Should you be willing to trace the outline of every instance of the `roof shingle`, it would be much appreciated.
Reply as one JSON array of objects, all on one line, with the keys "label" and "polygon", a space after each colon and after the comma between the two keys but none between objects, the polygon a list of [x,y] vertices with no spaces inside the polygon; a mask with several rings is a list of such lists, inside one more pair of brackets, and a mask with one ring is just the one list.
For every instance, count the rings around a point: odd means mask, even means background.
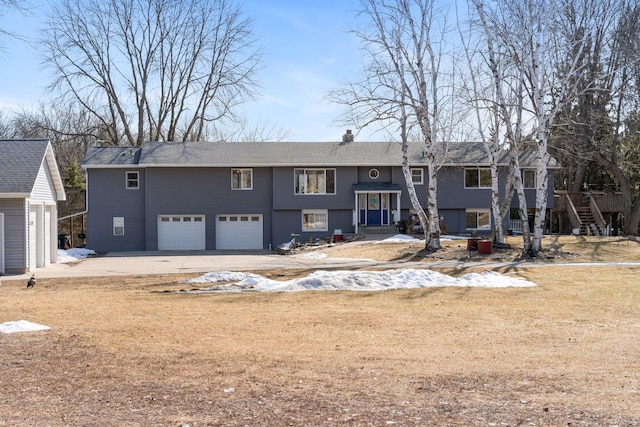
[{"label": "roof shingle", "polygon": [[49,142],[47,139],[35,139],[33,140],[0,140],[0,193],[19,194],[27,194],[31,192],[35,183],[40,168],[44,159]]}]

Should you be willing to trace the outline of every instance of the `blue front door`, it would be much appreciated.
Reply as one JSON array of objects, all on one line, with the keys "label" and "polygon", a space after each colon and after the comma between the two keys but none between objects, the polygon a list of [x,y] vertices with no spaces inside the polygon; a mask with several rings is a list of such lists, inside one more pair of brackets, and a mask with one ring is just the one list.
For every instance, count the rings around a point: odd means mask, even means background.
[{"label": "blue front door", "polygon": [[378,225],[382,225],[381,202],[381,197],[380,193],[368,193],[367,198],[367,225],[374,226]]},{"label": "blue front door", "polygon": [[358,198],[359,212],[359,223],[362,225],[374,226],[389,225],[390,218],[389,205],[389,193],[360,193]]}]

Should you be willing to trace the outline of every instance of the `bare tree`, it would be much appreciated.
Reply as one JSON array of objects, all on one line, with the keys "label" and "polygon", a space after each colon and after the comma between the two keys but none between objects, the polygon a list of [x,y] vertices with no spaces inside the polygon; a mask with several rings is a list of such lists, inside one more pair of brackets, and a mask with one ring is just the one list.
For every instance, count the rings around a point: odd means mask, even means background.
[{"label": "bare tree", "polygon": [[[451,113],[450,107],[453,71],[446,48],[447,30],[443,10],[432,0],[360,0],[361,11],[359,15],[363,20],[363,27],[353,31],[361,41],[369,61],[366,67],[363,81],[349,84],[332,94],[333,99],[350,107],[350,119],[362,127],[373,123],[400,126],[404,151],[408,143],[415,144],[410,135],[418,135],[420,144],[423,149],[428,176],[426,214],[415,195],[410,194],[413,206],[425,231],[425,245],[427,249],[435,250],[440,248],[440,230],[437,197],[438,184],[436,154],[448,140],[451,130],[445,124],[444,117]],[[407,175],[407,183],[410,193],[413,187]]]},{"label": "bare tree", "polygon": [[17,136],[23,138],[46,138],[51,141],[65,184],[71,184],[67,188],[77,188],[81,183],[82,174],[79,166],[89,146],[99,139],[100,131],[100,124],[97,119],[84,109],[76,105],[60,105],[46,106],[42,103],[37,110],[27,110],[16,113],[12,123]]},{"label": "bare tree", "polygon": [[[509,58],[509,51],[496,40],[495,33],[496,25],[489,22],[484,11],[483,3],[472,1],[477,14],[480,28],[480,43],[486,43],[486,48],[477,48],[481,52],[485,52],[484,63],[490,77],[490,96],[487,100],[488,119],[479,115],[480,103],[474,102],[477,116],[478,126],[481,130],[484,122],[490,123],[489,136],[480,135],[492,164],[492,211],[495,217],[504,218],[509,210],[513,191],[517,193],[519,205],[519,214],[522,225],[525,253],[531,249],[531,235],[528,222],[528,211],[520,165],[520,154],[523,144],[524,123],[523,119],[525,100],[524,82],[525,78],[523,70],[513,66],[513,62]],[[498,203],[498,187],[495,163],[499,151],[507,147],[509,154],[508,176],[506,180],[503,203]],[[504,142],[500,137],[500,129],[504,129],[505,137]],[[474,86],[477,79],[472,75],[471,81]],[[500,237],[503,230],[496,230]],[[480,92],[476,87],[474,94]],[[496,226],[501,221],[496,220]]]},{"label": "bare tree", "polygon": [[614,30],[606,65],[609,72],[599,94],[609,103],[600,102],[602,107],[597,113],[604,115],[610,111],[609,124],[612,133],[599,132],[597,127],[592,123],[586,123],[583,127],[584,142],[598,164],[605,168],[617,183],[623,197],[624,221],[623,230],[625,234],[637,235],[640,222],[640,178],[637,172],[637,158],[635,154],[640,147],[637,136],[638,128],[637,119],[640,102],[640,71],[638,70],[640,42],[640,5],[635,1],[624,1],[619,9],[618,20],[613,26]]},{"label": "bare tree", "polygon": [[[500,199],[498,162],[502,158],[505,144],[500,135],[502,127],[503,117],[500,106],[500,99],[503,93],[496,93],[502,88],[495,88],[492,84],[492,76],[499,73],[492,39],[491,35],[485,37],[488,53],[484,54],[485,50],[482,46],[483,39],[475,37],[473,25],[469,28],[468,37],[463,30],[459,19],[459,30],[466,57],[469,77],[464,85],[468,98],[468,102],[475,113],[476,125],[476,131],[488,157],[491,174],[491,192],[492,232],[494,240],[500,243],[504,243],[504,231],[503,220],[508,212],[513,192],[512,168],[508,170],[509,176],[505,185],[504,202],[501,206]],[[487,73],[483,64],[484,60],[488,62],[491,73]],[[482,8],[478,12],[481,24],[484,22]],[[478,57],[487,57],[482,59],[478,60]]]},{"label": "bare tree", "polygon": [[[25,4],[24,0],[0,0],[0,17],[5,16],[5,14],[11,11],[16,11],[22,13],[26,12]],[[4,28],[0,27],[0,36],[4,36],[12,38],[20,38],[20,36]],[[0,43],[0,51],[3,47]]]},{"label": "bare tree", "polygon": [[63,103],[79,104],[101,122],[104,138],[116,145],[141,145],[146,139],[170,141],[177,140],[201,140],[211,125],[233,120],[235,107],[253,97],[255,88],[254,74],[260,62],[260,52],[256,47],[250,20],[244,17],[239,6],[231,0],[63,0],[53,8],[43,41],[45,61],[57,76],[50,89],[57,91]]},{"label": "bare tree", "polygon": [[[537,156],[537,186],[533,237],[530,247],[525,240],[525,250],[534,254],[541,249],[543,228],[545,224],[548,187],[549,140],[559,111],[565,106],[576,101],[579,91],[590,89],[577,84],[576,77],[585,71],[581,59],[594,34],[602,30],[603,19],[606,8],[605,4],[586,0],[577,2],[562,0],[548,1],[533,0],[522,2],[500,1],[493,9],[487,5],[474,1],[475,7],[484,17],[485,36],[495,35],[495,43],[503,48],[517,74],[525,78],[521,80],[527,95],[527,103],[522,105],[524,114],[530,119],[530,130],[534,138]],[[496,75],[494,70],[495,85],[500,85],[504,75]],[[575,22],[579,24],[579,31],[575,31]]]},{"label": "bare tree", "polygon": [[232,130],[220,129],[214,138],[214,140],[234,142],[265,142],[276,141],[281,142],[287,140],[291,136],[289,131],[279,127],[270,121],[264,121],[260,120],[251,122],[245,119],[236,120],[236,127]]}]

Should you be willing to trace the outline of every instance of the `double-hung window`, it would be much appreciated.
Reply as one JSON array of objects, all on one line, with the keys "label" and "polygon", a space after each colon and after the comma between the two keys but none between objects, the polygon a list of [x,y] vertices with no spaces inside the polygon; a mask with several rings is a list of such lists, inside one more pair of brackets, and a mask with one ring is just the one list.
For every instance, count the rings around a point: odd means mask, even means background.
[{"label": "double-hung window", "polygon": [[295,194],[335,194],[335,169],[294,169],[294,181]]},{"label": "double-hung window", "polygon": [[252,169],[232,169],[231,172],[232,190],[252,190]]},{"label": "double-hung window", "polygon": [[486,168],[479,167],[475,168],[465,168],[465,188],[491,188],[491,168]]},{"label": "double-hung window", "polygon": [[302,231],[328,231],[328,210],[302,210]]},{"label": "double-hung window", "polygon": [[411,168],[410,173],[411,171],[411,176],[413,184],[421,185],[424,183],[423,172],[424,170],[421,168]]},{"label": "double-hung window", "polygon": [[127,171],[126,174],[126,189],[139,189],[139,172],[135,171]]}]

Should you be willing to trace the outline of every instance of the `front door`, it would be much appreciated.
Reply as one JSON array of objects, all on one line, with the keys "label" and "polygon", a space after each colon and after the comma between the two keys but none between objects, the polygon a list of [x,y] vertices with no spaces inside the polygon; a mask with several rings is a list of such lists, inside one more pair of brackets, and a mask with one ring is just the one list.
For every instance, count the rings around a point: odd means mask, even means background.
[{"label": "front door", "polygon": [[372,226],[389,225],[389,193],[367,193],[365,194],[360,194],[359,200],[360,208],[360,224],[365,225]]}]

